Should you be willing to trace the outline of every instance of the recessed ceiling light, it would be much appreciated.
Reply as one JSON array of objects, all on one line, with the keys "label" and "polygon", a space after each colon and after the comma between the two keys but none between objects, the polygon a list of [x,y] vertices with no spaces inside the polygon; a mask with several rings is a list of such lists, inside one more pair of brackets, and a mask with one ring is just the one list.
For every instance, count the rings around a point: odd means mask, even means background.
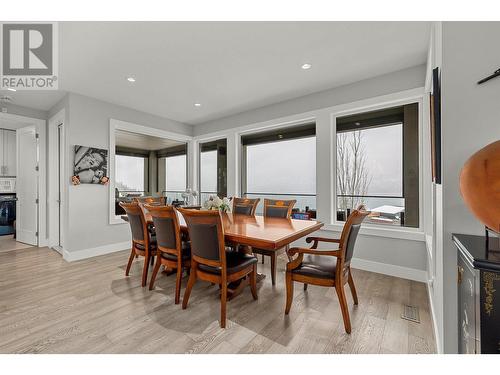
[{"label": "recessed ceiling light", "polygon": [[18,91],[17,90],[13,88],[7,88],[7,90],[14,92]]},{"label": "recessed ceiling light", "polygon": [[129,77],[126,79],[130,82],[132,82],[132,83],[136,81],[137,80],[133,77]]},{"label": "recessed ceiling light", "polygon": [[301,68],[304,70],[307,70],[311,68],[312,66],[312,65],[308,63],[304,63],[306,64],[303,64]]},{"label": "recessed ceiling light", "polygon": [[197,107],[201,107],[201,103],[194,103],[194,106]]}]

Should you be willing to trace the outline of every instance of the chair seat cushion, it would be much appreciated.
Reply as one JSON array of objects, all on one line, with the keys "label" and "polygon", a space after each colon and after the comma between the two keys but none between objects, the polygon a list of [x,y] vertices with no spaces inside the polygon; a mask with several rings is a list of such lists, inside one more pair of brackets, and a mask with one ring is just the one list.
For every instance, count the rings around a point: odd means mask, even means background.
[{"label": "chair seat cushion", "polygon": [[[157,245],[156,238],[155,236],[152,236],[150,242],[150,249],[156,249]],[[136,244],[136,248],[140,250],[144,251],[145,249],[144,245],[137,243]]]},{"label": "chair seat cushion", "polygon": [[[182,242],[182,260],[187,260],[191,258],[191,249],[190,242]],[[177,261],[177,255],[172,254],[163,252],[161,252],[162,259],[163,258],[168,260]]]},{"label": "chair seat cushion", "polygon": [[[257,263],[257,259],[252,255],[247,254],[235,251],[226,252],[227,274],[232,274],[240,271],[244,269],[249,266]],[[221,267],[215,267],[199,264],[199,269],[203,271],[215,274],[221,274]]]},{"label": "chair seat cushion", "polygon": [[301,265],[292,271],[293,274],[326,279],[335,279],[335,274],[337,258],[333,256],[319,255],[315,255],[305,254]]}]

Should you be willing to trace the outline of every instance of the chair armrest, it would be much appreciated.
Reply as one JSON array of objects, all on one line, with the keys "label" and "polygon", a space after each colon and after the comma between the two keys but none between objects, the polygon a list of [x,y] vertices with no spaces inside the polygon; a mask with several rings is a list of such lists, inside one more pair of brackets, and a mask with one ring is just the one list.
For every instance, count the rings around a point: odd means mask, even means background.
[{"label": "chair armrest", "polygon": [[340,250],[318,250],[310,248],[292,248],[288,250],[288,255],[292,256],[296,254],[308,254],[317,255],[334,256],[338,257],[342,254]]},{"label": "chair armrest", "polygon": [[311,249],[313,249],[317,248],[319,242],[338,243],[340,243],[340,239],[335,239],[319,237],[307,237],[306,239],[306,243],[310,243],[310,242],[314,241],[313,245],[312,245]]},{"label": "chair armrest", "polygon": [[[288,272],[295,269],[302,263],[304,254],[320,255],[329,256],[334,256],[338,257],[342,254],[340,250],[319,250],[304,248],[290,248],[287,252],[290,261],[288,262],[286,267]],[[298,255],[294,260],[293,257],[296,253]]]}]

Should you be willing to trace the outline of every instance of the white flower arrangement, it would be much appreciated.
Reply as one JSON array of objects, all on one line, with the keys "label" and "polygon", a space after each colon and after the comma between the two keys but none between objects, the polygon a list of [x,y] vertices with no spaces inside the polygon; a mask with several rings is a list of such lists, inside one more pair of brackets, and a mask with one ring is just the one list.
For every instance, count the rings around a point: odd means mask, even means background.
[{"label": "white flower arrangement", "polygon": [[208,210],[218,210],[224,212],[230,212],[231,208],[230,202],[228,198],[226,197],[222,198],[222,199],[215,195],[211,195],[208,200],[205,201],[203,205],[203,209]]}]

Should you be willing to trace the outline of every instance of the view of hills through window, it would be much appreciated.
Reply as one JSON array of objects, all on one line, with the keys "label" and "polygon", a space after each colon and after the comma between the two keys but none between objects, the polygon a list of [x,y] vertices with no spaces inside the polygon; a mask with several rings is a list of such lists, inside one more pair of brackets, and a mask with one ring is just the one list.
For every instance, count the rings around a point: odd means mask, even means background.
[{"label": "view of hills through window", "polygon": [[174,156],[166,157],[166,161],[165,165],[166,171],[166,191],[171,192],[181,192],[185,191],[186,187],[186,155],[178,155]]},{"label": "view of hills through window", "polygon": [[136,191],[140,192],[144,191],[144,169],[145,159],[142,157],[119,155],[115,155],[115,187],[120,191]]},{"label": "view of hills through window", "polygon": [[316,137],[309,137],[251,145],[246,146],[246,195],[250,198],[297,199],[296,207],[303,209],[307,207],[316,209]]}]

